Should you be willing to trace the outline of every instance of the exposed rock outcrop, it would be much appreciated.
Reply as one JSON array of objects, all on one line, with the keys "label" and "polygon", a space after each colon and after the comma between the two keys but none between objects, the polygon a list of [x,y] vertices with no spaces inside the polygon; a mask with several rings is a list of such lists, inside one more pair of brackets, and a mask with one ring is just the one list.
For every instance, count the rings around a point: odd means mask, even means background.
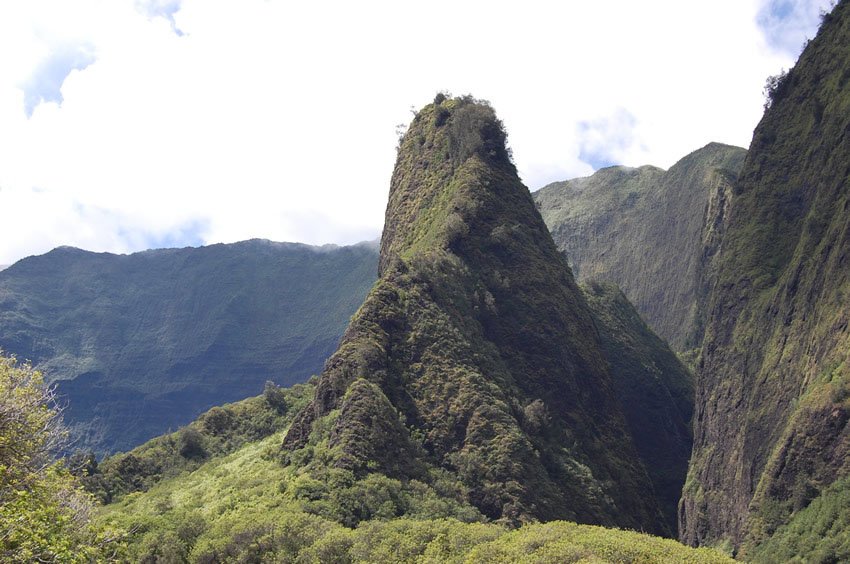
[{"label": "exposed rock outcrop", "polygon": [[[490,107],[467,97],[436,101],[417,114],[401,144],[391,186],[380,258],[380,279],[349,326],[339,348],[321,375],[313,403],[298,415],[283,444],[291,452],[322,441],[331,418],[337,433],[368,422],[369,428],[347,435],[355,441],[396,425],[360,417],[348,420],[345,405],[355,390],[368,388],[389,401],[396,411],[376,410],[403,422],[409,437],[393,432],[394,440],[381,440],[381,448],[395,456],[366,455],[356,468],[414,477],[391,462],[419,448],[421,463],[454,473],[468,490],[468,500],[488,517],[513,523],[561,518],[668,533],[674,527],[665,519],[623,412],[596,321],[508,156],[503,129]],[[370,450],[349,443],[344,452],[337,448],[334,465],[350,467],[350,453]],[[644,401],[640,393],[629,401]],[[686,455],[681,458],[680,480]]]}]

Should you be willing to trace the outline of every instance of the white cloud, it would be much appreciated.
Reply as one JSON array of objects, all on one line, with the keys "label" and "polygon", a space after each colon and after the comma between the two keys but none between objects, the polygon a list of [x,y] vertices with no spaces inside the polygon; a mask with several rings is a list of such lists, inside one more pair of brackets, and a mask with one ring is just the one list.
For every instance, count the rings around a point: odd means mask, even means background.
[{"label": "white cloud", "polygon": [[638,141],[635,135],[637,123],[635,116],[622,108],[618,109],[610,115],[591,120],[582,120],[577,125],[577,136],[579,140],[579,160],[590,165],[595,169],[622,163],[629,151],[633,151]]},{"label": "white cloud", "polygon": [[[95,250],[132,251],[149,246],[225,242],[254,237],[317,243],[348,243],[380,233],[396,144],[395,125],[410,120],[409,107],[424,105],[441,89],[489,99],[504,120],[520,173],[530,187],[591,172],[587,150],[595,138],[598,153],[633,166],[649,163],[667,167],[686,153],[714,140],[746,146],[761,113],[764,78],[793,63],[791,27],[764,19],[766,0],[719,0],[710,4],[669,0],[572,3],[526,2],[317,2],[177,0],[11,1],[0,4],[0,50],[17,55],[0,59],[0,205],[6,217],[0,225],[0,264],[65,243]],[[45,95],[28,120],[23,85],[31,84],[63,44],[94,58],[62,66],[61,99]],[[632,116],[627,138],[608,127],[623,116]],[[824,3],[813,1],[802,5],[807,15]],[[609,148],[602,142],[620,139]]]},{"label": "white cloud", "polygon": [[30,117],[35,107],[44,102],[54,102],[61,105],[63,98],[61,92],[62,85],[71,72],[75,70],[83,70],[95,60],[92,46],[86,43],[74,44],[60,44],[50,45],[49,53],[39,64],[28,78],[20,86],[24,94],[24,108],[26,115]]}]

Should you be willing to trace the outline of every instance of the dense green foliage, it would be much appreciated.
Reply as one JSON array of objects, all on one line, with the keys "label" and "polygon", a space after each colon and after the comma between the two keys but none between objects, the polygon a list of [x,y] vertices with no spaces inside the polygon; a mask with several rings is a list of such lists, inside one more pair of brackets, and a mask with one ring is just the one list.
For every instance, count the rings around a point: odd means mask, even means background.
[{"label": "dense green foliage", "polygon": [[50,377],[67,407],[64,416],[80,448],[91,448],[99,453],[127,450],[152,437],[186,424],[208,408],[256,394],[267,379],[285,385],[301,382],[320,371],[326,358],[333,352],[348,321],[375,280],[377,255],[374,245],[320,248],[255,240],[229,245],[148,251],[129,255],[98,254],[64,247],[41,256],[27,258],[0,272],[0,346],[22,358],[27,358]]},{"label": "dense green foliage", "polygon": [[[375,471],[402,481],[416,480],[438,490],[436,478],[447,473],[460,482],[451,499],[476,507],[485,517],[514,525],[537,519],[565,519],[630,527],[670,534],[675,528],[669,506],[666,520],[621,408],[621,401],[642,407],[647,399],[655,403],[656,375],[635,355],[631,364],[618,364],[628,397],[618,397],[594,317],[509,158],[501,125],[490,106],[467,97],[447,98],[424,108],[415,118],[401,143],[390,192],[380,258],[380,278],[353,320],[319,380],[313,402],[297,416],[283,444],[286,461],[322,473],[328,467],[353,472],[357,479]],[[675,435],[687,441],[687,407],[674,418],[657,418],[645,432],[658,434],[660,443]],[[659,471],[683,480],[687,448],[677,443],[671,455],[676,463]],[[610,324],[611,331],[635,331],[618,342],[639,341],[650,334],[644,325]],[[685,380],[672,396],[687,388],[688,375],[668,352],[667,364],[679,371],[665,376]],[[330,457],[311,467],[313,445],[321,445]],[[664,347],[657,342],[639,347]]]},{"label": "dense green foliage", "polygon": [[51,458],[64,435],[50,389],[45,387],[41,374],[26,365],[19,366],[14,359],[0,357],[0,559],[4,562],[83,562],[112,560],[121,556],[123,547],[120,529],[93,526],[90,520],[94,502],[80,487],[61,462],[53,462]]},{"label": "dense green foliage", "polygon": [[98,464],[93,455],[72,455],[70,465],[81,477],[85,488],[106,504],[126,493],[145,491],[163,479],[177,476],[200,467],[206,460],[233,452],[248,443],[261,440],[281,431],[291,422],[292,414],[305,405],[312,394],[312,384],[301,384],[285,389],[268,382],[262,395],[227,405],[214,407],[193,422],[178,431],[155,438],[126,453],[115,454]]},{"label": "dense green foliage", "polygon": [[729,223],[718,260],[719,267],[702,354],[698,364],[696,404],[702,415],[696,419],[694,451],[682,502],[683,538],[690,543],[728,542],[746,556],[759,553],[758,545],[767,542],[764,554],[794,554],[808,546],[824,555],[847,536],[847,520],[837,519],[821,546],[804,531],[814,532],[830,514],[838,515],[827,494],[832,484],[850,474],[850,320],[847,305],[850,294],[850,136],[850,1],[840,2],[771,97],[771,104],[757,128],[734,193]]},{"label": "dense green foliage", "polygon": [[[498,524],[479,522],[485,518],[471,507],[458,505],[453,499],[457,485],[444,473],[433,490],[420,481],[403,482],[374,472],[357,481],[350,472],[325,467],[326,473],[318,478],[296,465],[282,466],[278,459],[279,434],[249,443],[229,455],[212,455],[204,464],[163,480],[147,491],[128,494],[101,510],[100,522],[130,531],[127,560],[143,562],[410,562],[634,562],[732,562],[719,553],[705,549],[693,550],[673,541],[636,533],[561,522],[525,526],[514,532]],[[313,457],[323,460],[327,455],[321,445],[313,445]],[[259,414],[242,411],[241,418],[253,418]],[[245,420],[239,425],[254,426]]]},{"label": "dense green foliage", "polygon": [[727,219],[732,186],[747,153],[742,148],[712,143],[681,159],[667,171],[651,166],[632,168],[618,166],[601,169],[591,176],[548,185],[532,195],[559,248],[565,252],[574,274],[580,281],[597,280],[616,283],[653,329],[678,352],[698,347],[702,339],[708,295],[716,268],[713,260],[720,246]]},{"label": "dense green foliage", "polygon": [[794,513],[787,524],[780,526],[770,538],[747,554],[747,560],[754,562],[772,563],[777,562],[791,562],[823,564],[850,561],[850,478],[845,476],[824,489],[807,507]]}]

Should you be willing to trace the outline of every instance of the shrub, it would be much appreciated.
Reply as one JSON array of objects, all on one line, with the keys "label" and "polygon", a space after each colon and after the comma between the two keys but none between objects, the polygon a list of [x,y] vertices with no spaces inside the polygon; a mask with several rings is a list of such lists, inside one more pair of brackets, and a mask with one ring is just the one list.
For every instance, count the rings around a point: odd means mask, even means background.
[{"label": "shrub", "polygon": [[282,388],[270,381],[266,381],[264,389],[263,396],[267,403],[280,414],[282,414],[286,412],[287,407],[285,394]]},{"label": "shrub", "polygon": [[541,399],[536,399],[523,409],[523,414],[528,432],[537,433],[545,429],[551,424],[551,417],[545,404]]},{"label": "shrub", "polygon": [[233,417],[231,412],[227,409],[216,406],[209,410],[202,418],[202,423],[204,430],[213,435],[218,435],[229,429],[233,423]]},{"label": "shrub", "polygon": [[765,110],[771,107],[773,103],[782,99],[786,93],[789,82],[789,72],[784,69],[779,73],[771,76],[767,78],[763,89],[765,97],[765,102],[764,106]]},{"label": "shrub", "polygon": [[200,432],[193,428],[187,427],[180,432],[178,440],[178,451],[181,456],[188,459],[197,459],[204,458],[206,454],[203,437]]}]

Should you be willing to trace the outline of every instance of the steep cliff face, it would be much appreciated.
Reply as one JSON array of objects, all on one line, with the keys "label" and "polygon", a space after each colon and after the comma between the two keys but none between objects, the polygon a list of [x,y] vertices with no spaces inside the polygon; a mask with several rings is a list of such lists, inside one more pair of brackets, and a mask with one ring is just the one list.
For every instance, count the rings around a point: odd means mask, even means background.
[{"label": "steep cliff face", "polygon": [[257,240],[232,244],[180,249],[164,249],[126,255],[95,253],[62,247],[41,256],[27,258],[0,272],[0,348],[31,361],[55,383],[65,408],[63,416],[75,433],[75,448],[91,448],[101,454],[131,448],[158,434],[185,424],[210,407],[257,393],[268,379],[285,385],[301,382],[320,371],[325,360],[333,353],[345,326],[375,280],[378,252],[373,244],[329,249]]},{"label": "steep cliff face", "polygon": [[[427,480],[429,469],[438,468],[456,475],[466,489],[468,500],[490,518],[514,522],[559,518],[661,531],[672,529],[666,523],[624,417],[590,308],[574,281],[506,152],[502,127],[489,106],[467,98],[438,100],[417,114],[401,144],[390,192],[380,258],[380,279],[353,320],[319,380],[314,402],[297,416],[283,444],[292,461],[300,458],[299,451],[326,442],[334,453],[331,463],[361,475],[372,470],[399,477]],[[398,460],[415,460],[420,463],[400,467]],[[352,402],[376,407],[353,409]],[[335,437],[348,436],[344,445]]]},{"label": "steep cliff face", "polygon": [[648,473],[666,521],[675,529],[677,507],[687,470],[692,441],[691,424],[694,388],[691,374],[665,342],[652,332],[622,292],[614,284],[590,282],[582,287],[600,335],[604,355],[609,363],[615,393],[620,401],[636,450]]},{"label": "steep cliff face", "polygon": [[532,195],[559,248],[565,252],[570,265],[578,279],[610,281],[618,285],[653,329],[679,351],[698,347],[702,339],[707,293],[713,279],[713,258],[719,249],[725,224],[729,192],[746,153],[742,148],[712,143],[683,158],[667,171],[651,166],[637,168],[613,167],[602,169],[591,176],[548,185]]},{"label": "steep cliff face", "polygon": [[[850,18],[850,4],[845,0],[827,17],[816,39],[807,46],[798,62],[772,93],[772,103],[757,128],[735,192],[728,229],[720,252],[718,281],[710,302],[709,319],[697,377],[694,451],[681,507],[682,539],[690,543],[729,542],[753,555],[752,548],[774,535],[784,523],[798,531],[795,520],[811,517],[808,506],[823,507],[831,502],[821,496],[837,497],[844,481],[835,481],[850,472],[850,416],[848,306],[850,291]],[[848,535],[847,521],[819,531],[822,536]],[[848,552],[830,557],[837,561],[850,557]]]}]

